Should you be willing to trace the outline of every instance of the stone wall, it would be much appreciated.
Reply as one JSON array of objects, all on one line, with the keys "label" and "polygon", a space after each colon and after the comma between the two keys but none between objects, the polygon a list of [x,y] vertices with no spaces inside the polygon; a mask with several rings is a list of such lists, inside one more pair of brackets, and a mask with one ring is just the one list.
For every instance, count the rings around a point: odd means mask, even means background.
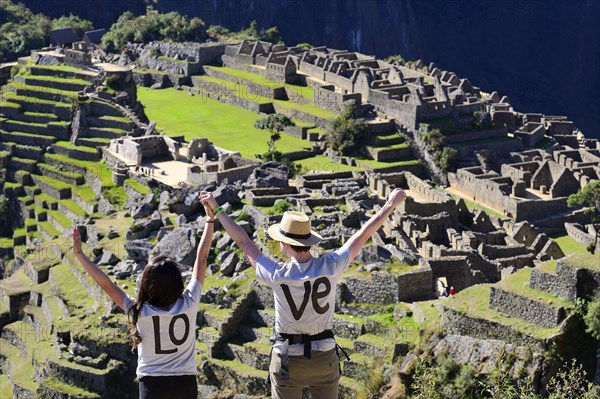
[{"label": "stone wall", "polygon": [[43,193],[47,194],[56,199],[65,199],[70,198],[71,192],[71,188],[57,189],[46,184],[37,178],[37,176],[32,176],[33,179],[36,185],[38,185]]},{"label": "stone wall", "polygon": [[146,87],[150,87],[158,83],[162,85],[162,87],[177,87],[188,84],[191,82],[190,78],[182,75],[178,75],[166,73],[152,72],[133,70],[133,78],[137,86]]},{"label": "stone wall", "polygon": [[0,86],[7,84],[11,76],[11,70],[13,66],[12,64],[7,64],[0,66]]},{"label": "stone wall", "polygon": [[533,221],[547,218],[551,216],[569,211],[566,201],[566,197],[562,198],[558,198],[546,200],[541,200],[521,201],[516,203],[516,207],[514,209],[513,215],[516,221],[521,221],[526,220]]},{"label": "stone wall", "polygon": [[590,233],[585,230],[584,226],[576,223],[565,223],[565,229],[567,233],[570,237],[574,239],[578,242],[586,246],[590,245],[590,244],[594,243],[595,239],[594,234]]},{"label": "stone wall", "polygon": [[466,257],[462,256],[443,256],[445,257],[431,258],[427,259],[432,271],[434,280],[440,278],[446,278],[448,289],[453,286],[458,292],[472,285],[470,279],[470,271],[468,266]]},{"label": "stone wall", "polygon": [[247,80],[236,77],[212,68],[204,68],[206,75],[227,81],[234,81],[240,85],[240,90],[238,94],[247,98],[248,98],[248,93],[259,96],[271,99],[280,99],[284,100],[288,99],[286,89],[283,83],[276,82],[272,85],[260,85]]},{"label": "stone wall", "polygon": [[315,92],[314,99],[315,105],[334,113],[340,113],[344,111],[344,102],[352,100],[358,105],[361,104],[361,94],[357,93],[343,94],[335,91],[335,86],[331,85],[324,85],[322,86],[318,86]]},{"label": "stone wall", "polygon": [[391,304],[403,301],[409,301],[427,299],[432,297],[434,290],[434,286],[433,275],[431,269],[427,267],[423,267],[416,270],[398,275],[381,272],[371,272],[371,280],[360,278],[350,277],[346,277],[342,285],[342,299],[347,302],[386,304]]},{"label": "stone wall", "polygon": [[193,173],[192,168],[188,168],[187,181],[193,184],[207,184],[213,182],[220,184],[225,181],[232,183],[236,181],[246,181],[253,173],[257,166],[257,164],[254,163],[222,171],[211,172]]},{"label": "stone wall", "polygon": [[271,103],[257,102],[253,97],[247,98],[238,91],[234,91],[215,83],[207,82],[197,79],[195,80],[192,78],[193,83],[196,88],[190,90],[194,95],[205,96],[227,104],[235,105],[235,106],[249,110],[256,113],[273,113],[273,104]]},{"label": "stone wall", "polygon": [[498,128],[479,131],[468,132],[448,135],[443,136],[448,144],[452,144],[472,141],[477,140],[481,140],[504,137],[507,137],[506,127],[501,127],[503,128]]},{"label": "stone wall", "polygon": [[483,150],[490,149],[498,153],[507,155],[512,152],[517,152],[523,150],[523,143],[518,137],[510,138],[510,137],[505,140],[488,143],[475,143],[469,144],[467,141],[453,146],[458,152],[458,157],[462,159],[471,159],[474,152]]},{"label": "stone wall", "polygon": [[475,338],[484,339],[494,339],[512,343],[516,345],[530,346],[536,350],[542,351],[550,349],[553,339],[541,340],[527,334],[521,333],[510,327],[497,322],[485,319],[476,318],[466,314],[444,306],[442,313],[442,328],[446,334],[454,334],[470,336]]},{"label": "stone wall", "polygon": [[490,289],[490,298],[489,307],[511,317],[522,319],[530,323],[547,328],[554,328],[563,321],[566,315],[566,310],[562,307],[553,307],[531,299],[512,293],[501,288],[492,286]]}]

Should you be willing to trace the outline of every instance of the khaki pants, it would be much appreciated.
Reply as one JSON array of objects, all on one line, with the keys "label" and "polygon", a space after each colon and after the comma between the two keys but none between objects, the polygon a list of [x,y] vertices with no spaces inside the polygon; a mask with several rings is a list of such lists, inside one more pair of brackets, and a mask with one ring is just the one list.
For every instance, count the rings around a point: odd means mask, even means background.
[{"label": "khaki pants", "polygon": [[304,386],[309,387],[312,397],[316,399],[338,399],[338,387],[340,375],[339,370],[339,359],[336,349],[324,352],[320,351],[312,351],[310,359],[303,356],[289,356],[288,367],[289,365],[289,380],[282,380],[280,377],[280,370],[281,362],[280,355],[274,352],[272,353],[270,366],[269,370],[270,374],[272,399],[297,399],[301,398]]}]

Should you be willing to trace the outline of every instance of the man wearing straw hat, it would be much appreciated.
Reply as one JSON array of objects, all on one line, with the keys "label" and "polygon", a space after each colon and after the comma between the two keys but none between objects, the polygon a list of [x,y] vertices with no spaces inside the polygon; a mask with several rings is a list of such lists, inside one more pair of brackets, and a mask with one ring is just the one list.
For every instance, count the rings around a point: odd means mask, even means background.
[{"label": "man wearing straw hat", "polygon": [[256,277],[271,287],[274,293],[276,318],[274,342],[269,372],[271,382],[272,398],[277,399],[300,399],[304,386],[310,387],[312,398],[325,399],[338,399],[339,358],[332,330],[336,288],[340,276],[360,252],[363,245],[383,224],[395,208],[406,199],[406,194],[400,189],[395,189],[381,209],[374,215],[338,250],[316,258],[310,254],[311,247],[321,241],[321,237],[311,229],[310,220],[306,214],[299,212],[285,212],[280,223],[267,228],[269,236],[280,243],[281,253],[290,261],[283,263],[277,263],[263,255],[258,247],[248,236],[245,231],[222,211],[210,192],[201,192],[200,198],[213,212],[227,232],[244,252],[251,265],[256,269]]}]

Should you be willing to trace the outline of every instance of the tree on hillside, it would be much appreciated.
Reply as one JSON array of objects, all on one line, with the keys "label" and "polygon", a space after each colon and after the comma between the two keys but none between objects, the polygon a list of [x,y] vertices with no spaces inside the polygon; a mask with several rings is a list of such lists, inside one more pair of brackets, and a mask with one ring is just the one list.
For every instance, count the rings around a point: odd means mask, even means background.
[{"label": "tree on hillside", "polygon": [[52,20],[52,29],[58,29],[62,28],[71,27],[81,38],[84,33],[88,31],[93,30],[93,25],[91,21],[85,20],[77,16],[71,14],[68,16],[62,16],[59,18]]},{"label": "tree on hillside", "polygon": [[352,100],[345,103],[344,111],[337,117],[332,126],[328,131],[327,137],[327,141],[330,147],[339,155],[359,155],[360,149],[367,135],[367,125],[363,118],[354,118],[354,113],[356,105],[354,101]]},{"label": "tree on hillside", "polygon": [[21,56],[28,55],[31,50],[40,48],[48,44],[49,37],[52,30],[71,26],[75,31],[81,35],[86,31],[93,29],[92,23],[73,15],[63,16],[53,20],[42,14],[35,14],[29,9],[21,3],[16,4],[9,0],[0,0],[0,60],[5,61],[12,61]]},{"label": "tree on hillside", "polygon": [[259,129],[266,130],[270,133],[270,138],[267,143],[268,147],[267,152],[259,156],[259,158],[265,161],[281,161],[283,155],[276,148],[275,144],[281,137],[281,132],[288,126],[294,126],[294,122],[288,117],[282,114],[270,114],[263,118],[256,121],[254,126]]},{"label": "tree on hillside", "polygon": [[49,35],[51,28],[50,20],[46,17],[40,14],[35,14],[24,5],[20,3],[15,5],[10,1],[0,1],[0,60],[6,61],[15,60],[16,58],[27,54],[30,49],[43,47]]},{"label": "tree on hillside", "polygon": [[568,207],[579,207],[583,206],[587,207],[586,213],[590,215],[596,230],[596,235],[594,243],[590,244],[587,249],[593,254],[594,254],[598,244],[600,225],[600,183],[599,179],[587,184],[587,185],[576,193],[569,196],[567,201]]},{"label": "tree on hillside", "polygon": [[208,37],[205,28],[204,22],[200,19],[195,17],[189,20],[187,16],[182,16],[178,12],[160,13],[152,8],[148,7],[145,15],[139,16],[135,16],[132,12],[127,11],[121,15],[117,21],[103,37],[101,47],[107,51],[114,52],[120,51],[127,42],[143,43],[147,43],[151,41],[164,40],[177,42],[190,41],[203,41]]},{"label": "tree on hillside", "polygon": [[596,339],[600,341],[600,289],[596,291],[596,292],[592,300],[587,305],[587,309],[584,315],[584,320],[587,327],[586,331]]},{"label": "tree on hillside", "polygon": [[384,61],[389,63],[400,62],[404,62],[404,60],[402,56],[398,54],[396,55],[391,55],[384,59]]},{"label": "tree on hillside", "polygon": [[242,29],[238,32],[232,32],[228,29],[219,25],[213,25],[208,28],[207,33],[212,37],[219,39],[229,39],[239,41],[245,40],[252,41],[264,41],[276,44],[282,42],[281,35],[277,26],[273,26],[269,28],[259,28],[257,21],[253,20],[248,28]]}]

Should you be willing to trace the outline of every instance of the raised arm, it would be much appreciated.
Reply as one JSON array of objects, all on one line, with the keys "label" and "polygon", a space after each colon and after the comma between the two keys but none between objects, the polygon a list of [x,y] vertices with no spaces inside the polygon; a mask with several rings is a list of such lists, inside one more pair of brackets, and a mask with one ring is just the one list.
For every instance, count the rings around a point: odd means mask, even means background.
[{"label": "raised arm", "polygon": [[125,310],[124,305],[125,292],[114,283],[97,265],[90,261],[88,257],[83,252],[80,232],[76,226],[75,226],[72,233],[74,254],[83,266],[86,271],[93,279],[108,295],[118,306]]},{"label": "raised arm", "polygon": [[202,286],[204,282],[207,264],[207,260],[212,241],[214,228],[214,217],[211,209],[203,202],[204,207],[206,214],[206,222],[198,248],[193,270],[192,277],[199,281]]},{"label": "raised arm", "polygon": [[[257,261],[262,255],[261,251],[255,243],[250,239],[245,231],[226,214],[223,211],[216,216],[225,230],[243,251],[245,255],[252,267],[255,267]],[[200,195],[201,201],[213,211],[218,207],[218,204],[213,196],[210,192],[203,191]]]},{"label": "raised arm", "polygon": [[342,250],[347,249],[349,252],[349,262],[351,262],[357,257],[366,241],[379,229],[390,215],[396,206],[403,202],[407,197],[403,190],[399,189],[396,189],[392,191],[388,200],[379,211],[368,220],[357,233],[356,233],[343,245]]}]

